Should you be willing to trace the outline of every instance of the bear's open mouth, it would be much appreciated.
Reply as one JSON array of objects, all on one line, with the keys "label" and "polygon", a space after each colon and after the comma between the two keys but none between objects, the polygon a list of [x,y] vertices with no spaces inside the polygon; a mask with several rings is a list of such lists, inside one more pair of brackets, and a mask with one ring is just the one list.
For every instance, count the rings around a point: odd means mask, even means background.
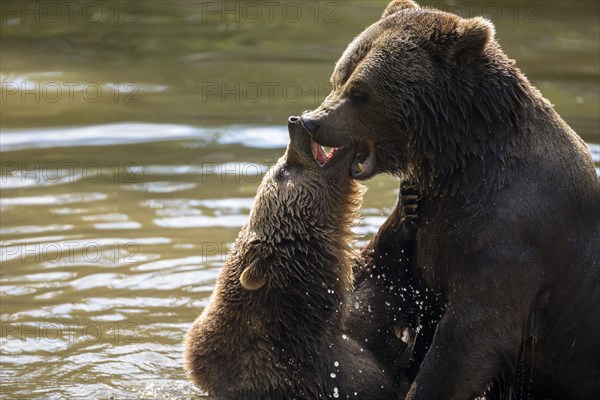
[{"label": "bear's open mouth", "polygon": [[[355,157],[352,165],[351,172],[352,177],[356,179],[367,179],[374,173],[375,167],[375,153],[373,143],[369,141],[355,145],[356,150]],[[335,154],[348,147],[331,147],[323,146],[311,139],[311,149],[313,157],[320,167],[324,167],[333,159]]]},{"label": "bear's open mouth", "polygon": [[353,178],[360,179],[365,179],[370,177],[374,173],[375,167],[375,154],[374,147],[373,143],[369,141],[365,143],[359,143],[357,146],[356,156],[354,161],[352,165],[351,173]]},{"label": "bear's open mouth", "polygon": [[311,146],[313,157],[318,164],[323,167],[333,158],[334,154],[342,148],[340,147],[328,147],[322,146],[317,143],[313,140],[311,140]]}]

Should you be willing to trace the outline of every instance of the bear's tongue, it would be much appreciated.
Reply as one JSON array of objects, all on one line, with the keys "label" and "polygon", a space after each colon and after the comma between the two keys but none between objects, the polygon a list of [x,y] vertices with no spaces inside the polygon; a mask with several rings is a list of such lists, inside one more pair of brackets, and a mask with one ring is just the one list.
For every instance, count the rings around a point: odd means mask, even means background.
[{"label": "bear's tongue", "polygon": [[311,142],[312,148],[312,153],[315,160],[318,164],[322,167],[327,164],[333,156],[338,149],[338,148],[333,147],[329,149],[329,152],[326,152],[325,148],[321,146],[314,141]]}]

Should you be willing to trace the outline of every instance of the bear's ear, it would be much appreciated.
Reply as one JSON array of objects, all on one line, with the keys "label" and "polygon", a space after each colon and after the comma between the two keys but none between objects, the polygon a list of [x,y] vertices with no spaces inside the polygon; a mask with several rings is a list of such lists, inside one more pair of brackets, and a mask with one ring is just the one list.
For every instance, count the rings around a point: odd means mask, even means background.
[{"label": "bear's ear", "polygon": [[493,38],[495,33],[494,25],[488,20],[481,17],[475,17],[473,18],[461,20],[458,30],[459,37],[455,49],[455,54],[461,53],[461,55],[474,54],[480,53]]},{"label": "bear's ear", "polygon": [[406,9],[417,9],[419,8],[418,4],[411,0],[393,0],[386,8],[382,15],[381,20],[399,11]]},{"label": "bear's ear", "polygon": [[258,262],[253,262],[250,266],[246,267],[242,273],[239,280],[242,286],[246,290],[251,291],[255,291],[263,287],[267,282],[267,278],[265,274],[258,265]]}]

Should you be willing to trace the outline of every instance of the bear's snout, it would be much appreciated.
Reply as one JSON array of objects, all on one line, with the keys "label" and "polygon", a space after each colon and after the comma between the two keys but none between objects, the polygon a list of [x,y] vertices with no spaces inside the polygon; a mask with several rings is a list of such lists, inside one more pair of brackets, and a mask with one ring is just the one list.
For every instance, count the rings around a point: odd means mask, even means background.
[{"label": "bear's snout", "polygon": [[305,112],[300,118],[301,123],[308,132],[312,135],[314,135],[318,129],[319,128],[319,124],[312,118],[311,119],[310,113]]},{"label": "bear's snout", "polygon": [[288,119],[288,131],[290,136],[290,140],[294,135],[300,135],[307,132],[305,128],[303,126],[300,121],[300,117],[296,116],[290,116]]}]

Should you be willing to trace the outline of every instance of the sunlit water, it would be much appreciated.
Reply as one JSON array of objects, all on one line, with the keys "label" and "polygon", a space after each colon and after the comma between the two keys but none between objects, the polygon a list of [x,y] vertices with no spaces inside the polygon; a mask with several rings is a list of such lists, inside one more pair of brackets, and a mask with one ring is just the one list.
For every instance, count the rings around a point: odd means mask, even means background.
[{"label": "sunlit water", "polygon": [[[131,26],[106,19],[93,25],[76,18],[75,23],[23,22],[13,15],[2,21],[0,76],[2,80],[0,170],[0,397],[10,399],[134,398],[187,399],[203,395],[186,381],[182,366],[182,340],[187,329],[206,304],[228,249],[246,220],[257,186],[266,170],[283,152],[287,142],[286,117],[316,106],[327,93],[327,81],[334,62],[354,35],[379,16],[387,1],[320,2],[317,23],[310,2],[304,2],[304,18],[293,24],[276,14],[274,21],[223,23],[217,13],[206,20],[195,2],[137,2],[139,22]],[[600,164],[598,2],[537,2],[538,10],[499,1],[504,15],[494,19],[502,46],[589,145],[595,161]],[[357,247],[379,227],[394,206],[398,183],[388,175],[371,179],[357,227]],[[304,95],[296,99],[278,90],[272,100],[265,96],[255,103],[243,90],[239,99],[219,93],[207,96],[207,84],[272,82],[300,84]],[[72,81],[99,84],[107,95],[95,103],[79,97],[51,102],[46,91],[36,103],[34,95],[8,94],[15,84],[28,90]],[[337,3],[336,23],[324,23],[332,9],[327,5]],[[137,102],[127,104],[124,97],[132,93],[132,83]]]}]

